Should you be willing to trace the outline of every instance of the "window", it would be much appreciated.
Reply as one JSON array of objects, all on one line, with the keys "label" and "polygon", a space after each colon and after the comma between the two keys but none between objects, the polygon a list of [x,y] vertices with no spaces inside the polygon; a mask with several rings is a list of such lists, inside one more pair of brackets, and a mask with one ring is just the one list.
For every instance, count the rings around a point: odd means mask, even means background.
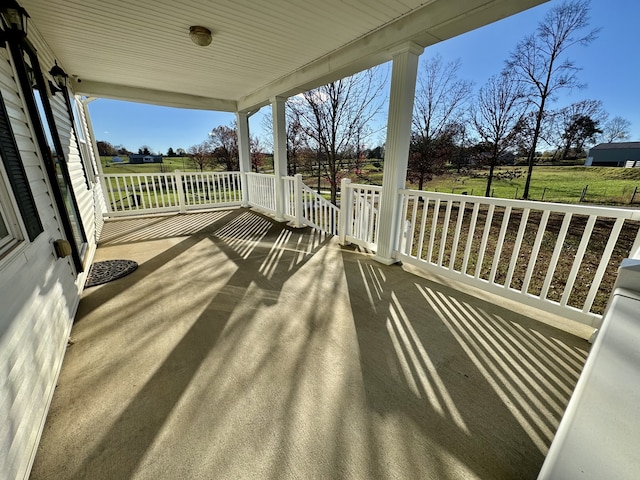
[{"label": "window", "polygon": [[4,182],[0,182],[0,258],[8,251],[16,245],[20,239],[19,229],[16,233],[16,229],[10,227],[15,226],[15,218],[9,219],[14,216],[7,190],[4,187]]},{"label": "window", "polygon": [[[28,41],[17,41],[8,41],[9,47],[23,95],[27,111],[33,126],[34,137],[41,153],[61,223],[67,240],[71,243],[73,261],[77,272],[83,271],[83,262],[87,249],[87,240],[75,196],[72,187],[69,171],[66,160],[54,120],[54,116],[48,97],[48,89],[35,50]],[[24,202],[19,202],[21,208]]]}]

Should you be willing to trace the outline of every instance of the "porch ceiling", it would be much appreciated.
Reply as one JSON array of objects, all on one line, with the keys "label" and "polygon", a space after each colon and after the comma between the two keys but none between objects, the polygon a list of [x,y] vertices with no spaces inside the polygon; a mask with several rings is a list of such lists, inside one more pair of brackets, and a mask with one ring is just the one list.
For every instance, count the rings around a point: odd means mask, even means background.
[{"label": "porch ceiling", "polygon": [[[324,0],[320,3],[301,0],[273,0],[269,2],[209,0],[191,0],[180,2],[165,0],[72,0],[20,0],[21,5],[30,13],[32,23],[54,52],[59,63],[73,78],[73,88],[76,93],[178,107],[230,111],[255,109],[265,104],[275,95],[289,96],[389,60],[393,49],[410,40],[425,47],[539,4],[546,0],[376,0]],[[189,39],[188,30],[190,25],[202,25],[213,31],[213,43],[207,47],[196,47]]]}]

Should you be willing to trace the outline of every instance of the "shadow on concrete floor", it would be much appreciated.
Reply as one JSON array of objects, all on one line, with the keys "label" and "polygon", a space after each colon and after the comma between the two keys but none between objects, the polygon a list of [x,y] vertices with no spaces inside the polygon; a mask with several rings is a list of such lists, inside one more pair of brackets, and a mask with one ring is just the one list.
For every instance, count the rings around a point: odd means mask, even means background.
[{"label": "shadow on concrete floor", "polygon": [[68,350],[31,476],[35,479],[191,478],[332,479],[417,478],[532,478],[536,476],[589,350],[586,341],[495,304],[409,273],[399,266],[386,266],[311,229],[292,229],[252,211],[240,210],[108,222],[95,260],[126,257],[140,264],[131,276],[84,291]]}]

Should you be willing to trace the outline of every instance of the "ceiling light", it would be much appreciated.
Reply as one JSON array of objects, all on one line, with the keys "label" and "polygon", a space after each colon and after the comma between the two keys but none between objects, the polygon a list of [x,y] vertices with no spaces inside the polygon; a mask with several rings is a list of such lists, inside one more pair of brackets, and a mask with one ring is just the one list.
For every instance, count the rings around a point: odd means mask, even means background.
[{"label": "ceiling light", "polygon": [[212,35],[211,31],[207,28],[202,26],[190,26],[189,33],[190,37],[194,44],[201,46],[207,46],[211,43],[212,39]]}]

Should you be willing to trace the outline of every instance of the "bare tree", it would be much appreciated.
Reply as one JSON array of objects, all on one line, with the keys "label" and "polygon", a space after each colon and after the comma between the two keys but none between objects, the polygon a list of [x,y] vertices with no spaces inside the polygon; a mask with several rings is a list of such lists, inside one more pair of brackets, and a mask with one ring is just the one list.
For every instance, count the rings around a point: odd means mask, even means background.
[{"label": "bare tree", "polygon": [[287,124],[286,128],[287,146],[287,168],[289,175],[294,175],[298,173],[298,169],[303,165],[303,154],[308,144],[307,136],[300,120],[299,112],[291,108],[287,103]]},{"label": "bare tree", "polygon": [[[336,203],[338,185],[343,175],[351,166],[347,157],[352,148],[357,137],[363,133],[363,127],[367,125],[380,110],[382,98],[380,94],[384,84],[374,68],[360,73],[306,92],[288,100],[288,104],[297,117],[308,139],[309,147],[317,152],[318,169],[323,171],[324,177],[329,181],[331,190],[331,202]],[[359,141],[364,140],[360,136]]]},{"label": "bare tree", "polygon": [[460,67],[460,60],[444,64],[441,56],[437,55],[425,62],[419,76],[414,105],[412,138],[408,169],[408,176],[410,180],[417,181],[421,190],[424,182],[440,171],[445,159],[441,156],[448,153],[450,144],[457,133],[455,125],[460,124],[466,102],[471,92],[472,83],[458,78],[458,74]]},{"label": "bare tree", "polygon": [[536,121],[528,157],[528,171],[523,196],[524,200],[528,198],[535,153],[547,104],[560,89],[580,87],[577,74],[579,69],[572,60],[564,58],[565,51],[575,45],[588,45],[596,38],[598,30],[594,29],[584,33],[589,25],[589,0],[566,1],[552,8],[538,26],[536,31],[519,42],[506,63],[506,70],[514,72],[528,89],[529,98],[536,110]]},{"label": "bare tree", "polygon": [[202,143],[189,147],[187,154],[190,162],[194,168],[198,168],[202,172],[206,168],[211,166],[212,156],[210,147],[208,142],[202,142]]},{"label": "bare tree", "polygon": [[249,144],[251,165],[252,168],[255,173],[259,173],[259,171],[264,165],[265,155],[262,150],[262,147],[259,140],[258,136],[251,136]]},{"label": "bare tree", "polygon": [[227,171],[235,171],[239,170],[239,155],[237,133],[235,122],[228,126],[220,126],[213,128],[209,135],[209,146],[212,152],[213,158],[219,163],[225,167]]},{"label": "bare tree", "polygon": [[606,143],[611,143],[617,140],[621,141],[626,140],[630,137],[630,132],[631,122],[623,117],[616,116],[604,124],[601,140]]},{"label": "bare tree", "polygon": [[485,196],[490,196],[492,181],[495,167],[499,159],[513,143],[515,129],[526,108],[525,95],[521,84],[511,75],[505,72],[499,75],[492,76],[484,86],[479,89],[476,103],[472,108],[472,121],[476,131],[489,150],[489,174],[486,187]]}]

